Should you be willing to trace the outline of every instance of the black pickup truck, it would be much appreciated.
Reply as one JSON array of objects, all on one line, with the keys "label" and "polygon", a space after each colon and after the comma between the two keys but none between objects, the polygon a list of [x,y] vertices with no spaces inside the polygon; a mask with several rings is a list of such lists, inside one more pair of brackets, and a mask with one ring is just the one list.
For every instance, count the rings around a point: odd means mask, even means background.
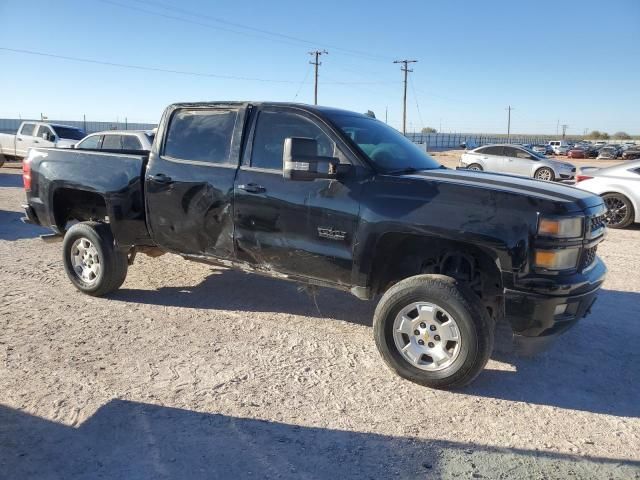
[{"label": "black pickup truck", "polygon": [[63,258],[67,275],[80,292],[102,296],[120,287],[137,252],[155,255],[170,251],[187,258],[350,292],[361,299],[380,298],[373,320],[375,342],[387,365],[404,378],[432,387],[457,387],[469,383],[480,373],[492,352],[496,322],[507,321],[522,348],[537,349],[587,315],[605,278],[606,268],[595,252],[605,235],[605,208],[600,197],[567,186],[516,177],[445,168],[395,130],[372,117],[336,109],[284,103],[176,103],[165,110],[149,155],[33,148],[23,164],[27,200],[25,221],[51,227],[56,238],[63,238]]}]

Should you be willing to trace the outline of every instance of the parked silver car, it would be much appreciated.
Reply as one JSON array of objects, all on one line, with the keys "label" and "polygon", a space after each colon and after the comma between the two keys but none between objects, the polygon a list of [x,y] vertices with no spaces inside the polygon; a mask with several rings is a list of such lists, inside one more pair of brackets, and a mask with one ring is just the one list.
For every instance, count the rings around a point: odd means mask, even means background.
[{"label": "parked silver car", "polygon": [[87,136],[77,143],[74,148],[81,150],[85,149],[96,150],[109,150],[118,151],[122,150],[129,151],[150,151],[152,146],[155,134],[153,131],[135,130],[113,130],[94,133]]},{"label": "parked silver car", "polygon": [[519,146],[504,144],[497,144],[480,147],[464,153],[460,160],[460,166],[471,170],[490,171],[525,176],[548,181],[573,180],[575,175],[576,168],[571,164],[548,158],[541,154]]},{"label": "parked silver car", "polygon": [[576,179],[576,187],[602,196],[607,207],[607,221],[610,228],[624,228],[635,222],[640,224],[640,159],[606,168],[583,167]]}]

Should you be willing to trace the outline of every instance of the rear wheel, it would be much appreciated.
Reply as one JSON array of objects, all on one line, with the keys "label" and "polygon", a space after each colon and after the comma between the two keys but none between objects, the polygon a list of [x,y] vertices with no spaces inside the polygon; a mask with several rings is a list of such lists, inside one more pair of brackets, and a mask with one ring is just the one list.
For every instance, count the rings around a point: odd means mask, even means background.
[{"label": "rear wheel", "polygon": [[631,201],[624,195],[616,193],[610,193],[602,195],[604,202],[607,208],[606,219],[608,227],[616,229],[624,228],[633,223],[635,214]]},{"label": "rear wheel", "polygon": [[542,167],[535,172],[534,177],[535,178],[539,180],[550,181],[554,181],[555,177],[553,170],[547,167]]},{"label": "rear wheel", "polygon": [[374,317],[374,333],[376,344],[386,364],[401,377],[429,387],[440,388],[452,388],[461,387],[471,382],[482,371],[492,351],[494,338],[493,323],[478,297],[464,285],[450,277],[439,275],[418,275],[398,282],[384,294],[377,307]]},{"label": "rear wheel", "polygon": [[72,226],[65,235],[63,242],[63,262],[68,277],[77,289],[92,296],[102,296],[119,288],[125,280],[128,267],[127,253],[116,249],[111,231],[108,225],[95,222],[84,222]]},{"label": "rear wheel", "polygon": [[483,170],[482,166],[476,163],[473,163],[467,167],[468,170],[477,171],[483,171]]}]

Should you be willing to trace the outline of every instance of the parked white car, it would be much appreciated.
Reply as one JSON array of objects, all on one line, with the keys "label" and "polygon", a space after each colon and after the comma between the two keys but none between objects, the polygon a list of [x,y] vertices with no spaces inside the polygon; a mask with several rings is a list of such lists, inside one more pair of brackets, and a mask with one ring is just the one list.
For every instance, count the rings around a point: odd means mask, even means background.
[{"label": "parked white car", "polygon": [[29,149],[33,147],[50,148],[54,147],[61,148],[70,148],[86,135],[81,129],[75,127],[44,122],[26,121],[20,125],[17,134],[0,134],[0,159],[3,157],[7,159],[21,159],[27,156]]},{"label": "parked white car", "polygon": [[609,228],[624,228],[635,222],[640,224],[640,160],[637,160],[606,168],[588,167],[583,167],[576,179],[576,187],[602,196],[605,204],[608,208],[607,219]]},{"label": "parked white car", "polygon": [[576,168],[571,164],[548,158],[541,154],[520,146],[505,144],[496,144],[480,147],[463,154],[460,160],[460,166],[472,170],[481,170],[525,176],[547,181],[562,180],[573,180]]},{"label": "parked white car", "polygon": [[130,130],[115,130],[109,131],[98,132],[88,135],[75,146],[76,149],[125,151],[150,151],[155,135],[154,131]]}]

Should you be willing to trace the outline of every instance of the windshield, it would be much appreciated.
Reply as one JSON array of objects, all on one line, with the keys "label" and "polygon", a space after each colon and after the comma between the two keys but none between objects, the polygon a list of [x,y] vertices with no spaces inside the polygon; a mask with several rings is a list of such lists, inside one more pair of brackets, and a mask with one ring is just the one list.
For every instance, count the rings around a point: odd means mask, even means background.
[{"label": "windshield", "polygon": [[85,135],[83,131],[79,129],[67,127],[57,126],[52,126],[58,136],[59,137],[65,139],[77,140],[81,140]]},{"label": "windshield", "polygon": [[422,149],[391,127],[373,118],[355,115],[335,114],[329,114],[330,118],[343,133],[350,138],[375,165],[386,173],[399,171],[437,169],[442,168],[440,164]]}]

